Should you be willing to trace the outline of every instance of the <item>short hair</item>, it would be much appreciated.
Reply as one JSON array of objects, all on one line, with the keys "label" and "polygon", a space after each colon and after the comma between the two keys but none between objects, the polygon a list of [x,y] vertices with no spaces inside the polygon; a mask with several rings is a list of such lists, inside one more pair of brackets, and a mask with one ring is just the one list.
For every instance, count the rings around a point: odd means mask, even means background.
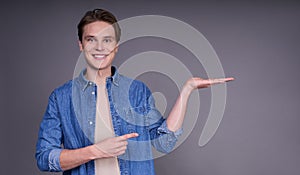
[{"label": "short hair", "polygon": [[87,11],[77,26],[78,32],[78,37],[81,43],[82,41],[82,37],[84,30],[84,26],[86,26],[86,25],[97,21],[101,21],[106,22],[112,25],[114,29],[116,38],[116,41],[119,42],[121,34],[121,30],[117,21],[116,17],[110,12],[106,10],[102,9],[95,9],[91,11]]}]

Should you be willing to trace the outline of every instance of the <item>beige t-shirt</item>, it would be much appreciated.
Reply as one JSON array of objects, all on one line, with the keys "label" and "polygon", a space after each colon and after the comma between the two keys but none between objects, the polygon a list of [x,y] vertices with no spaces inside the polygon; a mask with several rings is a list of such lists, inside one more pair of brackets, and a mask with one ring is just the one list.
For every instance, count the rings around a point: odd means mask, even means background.
[{"label": "beige t-shirt", "polygon": [[[104,139],[115,136],[114,133],[111,117],[107,91],[106,90],[105,85],[100,85],[102,86],[97,86],[97,103],[95,133],[95,143],[96,143]],[[95,175],[120,175],[120,171],[117,158],[113,157],[111,158],[106,158],[96,159],[95,162]]]}]

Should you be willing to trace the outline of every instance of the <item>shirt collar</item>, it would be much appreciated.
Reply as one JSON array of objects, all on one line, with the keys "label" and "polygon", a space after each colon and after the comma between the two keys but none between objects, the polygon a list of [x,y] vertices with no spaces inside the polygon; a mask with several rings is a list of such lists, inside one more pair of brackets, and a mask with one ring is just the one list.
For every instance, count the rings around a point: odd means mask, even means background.
[{"label": "shirt collar", "polygon": [[120,74],[118,72],[117,68],[113,66],[112,67],[112,71],[111,71],[113,76],[112,77],[112,82],[117,86],[119,86],[119,82]]},{"label": "shirt collar", "polygon": [[[95,83],[86,79],[85,75],[86,73],[86,68],[82,70],[78,78],[79,78],[79,81],[82,87],[83,92],[87,87],[95,85]],[[120,76],[118,72],[116,67],[112,66],[111,68],[112,76],[107,78],[107,80],[105,81],[112,80],[113,84],[117,86],[119,86],[119,78]]]}]

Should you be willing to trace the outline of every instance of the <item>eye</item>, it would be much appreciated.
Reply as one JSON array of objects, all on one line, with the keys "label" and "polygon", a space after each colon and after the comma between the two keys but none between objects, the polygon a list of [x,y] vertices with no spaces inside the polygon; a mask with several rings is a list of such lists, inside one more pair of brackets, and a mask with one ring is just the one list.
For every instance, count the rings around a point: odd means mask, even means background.
[{"label": "eye", "polygon": [[106,38],[108,39],[104,39],[103,42],[106,43],[111,43],[112,41],[112,39]]},{"label": "eye", "polygon": [[90,42],[94,42],[96,40],[93,38],[87,38],[87,41]]}]

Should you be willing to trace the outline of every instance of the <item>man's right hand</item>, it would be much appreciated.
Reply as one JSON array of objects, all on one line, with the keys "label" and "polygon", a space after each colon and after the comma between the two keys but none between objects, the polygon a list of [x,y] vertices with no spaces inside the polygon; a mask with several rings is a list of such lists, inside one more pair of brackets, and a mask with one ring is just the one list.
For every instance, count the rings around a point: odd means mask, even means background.
[{"label": "man's right hand", "polygon": [[138,137],[138,133],[129,133],[131,134],[126,134],[121,136],[109,138],[103,140],[95,144],[94,145],[97,151],[95,153],[96,158],[100,158],[115,157],[124,154],[127,148],[128,143],[127,140],[127,139],[131,138]]}]

